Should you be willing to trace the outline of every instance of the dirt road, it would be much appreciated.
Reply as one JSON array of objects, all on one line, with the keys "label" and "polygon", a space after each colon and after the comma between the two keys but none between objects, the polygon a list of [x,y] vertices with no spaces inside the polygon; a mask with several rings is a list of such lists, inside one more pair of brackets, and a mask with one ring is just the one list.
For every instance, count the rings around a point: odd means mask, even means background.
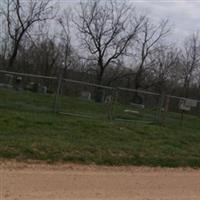
[{"label": "dirt road", "polygon": [[0,179],[1,183],[0,192],[0,200],[200,200],[200,170],[184,169],[171,169],[149,168],[123,167],[112,167],[114,168],[90,166],[68,165],[51,166],[39,164],[30,164],[32,165],[13,163],[1,164],[1,173]]}]

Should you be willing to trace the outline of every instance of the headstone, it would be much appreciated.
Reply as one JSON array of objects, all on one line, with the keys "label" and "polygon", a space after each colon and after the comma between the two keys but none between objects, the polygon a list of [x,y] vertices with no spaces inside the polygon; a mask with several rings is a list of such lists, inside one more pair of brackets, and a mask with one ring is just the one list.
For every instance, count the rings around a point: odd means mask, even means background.
[{"label": "headstone", "polygon": [[141,104],[132,103],[129,105],[136,107],[136,108],[140,108],[144,109],[145,107],[145,105]]},{"label": "headstone", "polygon": [[5,85],[6,84],[12,85],[13,81],[13,75],[9,74],[5,74],[4,81]]},{"label": "headstone", "polygon": [[113,96],[112,95],[108,95],[108,97],[107,95],[104,101],[104,102],[108,104],[111,103],[112,103],[113,99]]},{"label": "headstone", "polygon": [[139,111],[131,110],[127,110],[129,109],[125,110],[124,111],[124,112],[132,114],[139,115],[141,113]]},{"label": "headstone", "polygon": [[133,98],[131,103],[129,104],[135,107],[144,109],[145,108],[143,98],[137,94],[133,97]]},{"label": "headstone", "polygon": [[188,99],[184,98],[186,99],[181,99],[179,102],[179,109],[183,111],[190,111],[192,107],[197,107],[198,102],[196,100]]},{"label": "headstone", "polygon": [[1,83],[0,84],[1,89],[2,88],[11,89],[13,88],[13,84],[12,86],[13,82],[13,75],[7,74],[6,74],[1,78],[3,79]]},{"label": "headstone", "polygon": [[102,103],[104,101],[105,91],[101,88],[96,88],[94,92],[94,96],[95,102],[100,103]]},{"label": "headstone", "polygon": [[91,93],[88,91],[82,91],[81,94],[81,99],[90,101],[91,99]]},{"label": "headstone", "polygon": [[21,90],[22,88],[22,77],[18,76],[17,78],[16,76],[15,82],[15,86],[14,86],[16,90]]},{"label": "headstone", "polygon": [[30,82],[26,87],[27,90],[38,93],[47,94],[48,90],[47,86],[44,86],[39,83],[31,82]]},{"label": "headstone", "polygon": [[134,104],[143,104],[143,98],[137,94],[137,95],[134,96],[132,102]]},{"label": "headstone", "polygon": [[29,82],[26,86],[26,90],[32,91],[33,90],[33,86],[34,82]]},{"label": "headstone", "polygon": [[197,107],[197,103],[198,104],[197,100],[190,99],[186,99],[185,102],[186,105],[192,107]]},{"label": "headstone", "polygon": [[13,86],[8,84],[0,83],[0,88],[13,89]]},{"label": "headstone", "polygon": [[43,94],[47,94],[48,89],[47,86],[42,86],[41,89],[41,93]]},{"label": "headstone", "polygon": [[40,84],[36,83],[34,83],[33,86],[33,92],[37,92],[35,93],[41,92],[39,91],[40,87]]}]

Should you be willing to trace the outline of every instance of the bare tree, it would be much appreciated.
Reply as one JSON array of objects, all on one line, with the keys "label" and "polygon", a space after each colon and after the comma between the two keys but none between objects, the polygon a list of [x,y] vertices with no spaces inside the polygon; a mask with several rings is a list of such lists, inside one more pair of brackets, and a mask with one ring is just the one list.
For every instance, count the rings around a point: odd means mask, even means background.
[{"label": "bare tree", "polygon": [[81,37],[81,43],[88,53],[89,53],[88,58],[92,60],[96,64],[93,69],[96,74],[96,81],[99,85],[103,83],[104,74],[109,65],[114,63],[119,57],[125,55],[128,47],[133,39],[136,39],[139,30],[143,21],[143,17],[134,16],[135,13],[131,5],[127,5],[126,3],[120,3],[116,1],[108,0],[110,1],[101,1],[95,0],[93,1],[89,0],[88,2],[80,4],[80,8],[78,18],[75,22]]},{"label": "bare tree", "polygon": [[0,6],[0,66],[1,68],[5,66],[6,57],[8,46],[9,48],[9,42],[8,38],[9,40],[7,33],[6,35],[5,26],[5,20],[3,18],[3,13],[1,11],[1,4]]},{"label": "bare tree", "polygon": [[4,33],[6,32],[3,32],[0,38],[0,67],[3,68],[6,66],[7,52],[8,54],[9,44],[9,37]]},{"label": "bare tree", "polygon": [[8,68],[12,68],[13,65],[17,55],[21,40],[22,40],[24,35],[28,33],[28,32],[33,26],[33,25],[42,21],[45,21],[52,18],[52,12],[53,8],[50,4],[50,0],[39,0],[41,1],[30,0],[27,2],[19,0],[5,0],[5,4],[1,9],[1,11],[6,19],[7,27],[8,34],[11,40],[12,45],[9,60]]},{"label": "bare tree", "polygon": [[34,71],[34,73],[40,73],[44,75],[50,76],[54,75],[57,68],[60,64],[59,60],[60,54],[58,46],[57,47],[55,36],[50,37],[49,35],[44,35],[41,40],[39,37],[30,47],[30,48],[26,50],[26,54],[28,58],[28,61],[32,67],[31,71]]},{"label": "bare tree", "polygon": [[173,47],[172,46],[160,45],[156,50],[150,57],[152,64],[149,71],[148,69],[147,71],[151,77],[153,84],[157,89],[159,93],[167,92],[166,91],[166,89],[169,89],[174,86],[170,85],[171,86],[172,87],[167,87],[169,84],[173,84],[175,87],[175,82],[179,82],[177,81],[180,80],[179,57],[179,50]]},{"label": "bare tree", "polygon": [[168,24],[168,20],[164,20],[162,21],[157,25],[152,24],[148,18],[146,18],[144,23],[143,24],[142,30],[139,35],[138,41],[138,45],[135,53],[136,55],[137,61],[135,62],[138,62],[136,69],[135,78],[135,89],[137,89],[142,86],[141,85],[142,80],[143,82],[143,77],[142,77],[145,70],[151,63],[150,55],[152,55],[156,51],[158,43],[160,42],[166,37],[170,30]]},{"label": "bare tree", "polygon": [[72,15],[71,10],[67,9],[65,9],[63,14],[58,20],[59,25],[61,26],[60,43],[60,48],[62,57],[61,59],[63,63],[62,62],[64,69],[64,73],[66,73],[66,72],[69,68],[72,63],[72,59],[71,59],[73,51],[71,43],[71,39],[70,26],[71,25],[70,22],[72,18]]},{"label": "bare tree", "polygon": [[182,72],[184,88],[184,94],[186,98],[187,96],[188,98],[190,85],[196,73],[200,63],[200,40],[199,35],[198,33],[194,33],[192,36],[188,37],[185,41],[184,47],[182,53],[181,59],[182,63],[182,68],[183,66]]}]

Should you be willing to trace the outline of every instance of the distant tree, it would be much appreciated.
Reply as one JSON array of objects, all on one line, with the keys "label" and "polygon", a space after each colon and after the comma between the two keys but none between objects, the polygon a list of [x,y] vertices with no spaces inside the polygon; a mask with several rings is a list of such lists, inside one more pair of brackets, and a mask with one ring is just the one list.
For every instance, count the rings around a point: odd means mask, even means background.
[{"label": "distant tree", "polygon": [[3,18],[3,13],[1,11],[1,3],[0,5],[0,68],[4,68],[6,64],[7,51],[9,47],[9,38],[6,32],[5,24],[5,20]]},{"label": "distant tree", "polygon": [[69,69],[73,62],[72,57],[72,53],[73,55],[74,50],[72,47],[71,40],[71,36],[70,27],[71,23],[70,23],[72,18],[72,14],[71,10],[67,9],[65,11],[64,9],[63,15],[57,20],[59,25],[60,25],[61,29],[60,37],[59,42],[59,46],[61,55],[62,65],[64,68],[64,74]]},{"label": "distant tree", "polygon": [[195,77],[197,71],[200,64],[200,40],[199,35],[198,33],[194,33],[194,34],[188,37],[185,41],[184,46],[182,52],[181,58],[182,66],[182,73],[184,92],[184,96],[188,98],[190,85],[193,80]]},{"label": "distant tree", "polygon": [[158,45],[167,35],[170,32],[168,20],[164,20],[159,23],[158,25],[154,25],[150,20],[151,19],[146,18],[143,24],[142,29],[139,35],[138,40],[138,44],[136,50],[134,47],[134,59],[136,58],[136,68],[134,85],[135,89],[136,89],[140,88],[144,77],[143,76],[146,68],[150,66],[151,65],[151,61],[150,56],[155,53]]},{"label": "distant tree", "polygon": [[45,21],[54,17],[52,14],[53,8],[50,4],[51,0],[39,0],[41,1],[30,0],[27,2],[20,0],[5,0],[5,4],[1,8],[1,12],[3,15],[6,21],[8,34],[10,38],[11,42],[11,47],[8,66],[9,70],[13,65],[15,60],[20,46],[20,44],[25,34],[29,32],[33,25],[42,21]]},{"label": "distant tree", "polygon": [[2,35],[3,35],[0,39],[0,68],[5,68],[5,66],[7,62],[6,63],[7,59],[7,54],[9,47],[9,40],[8,36],[3,33]]},{"label": "distant tree", "polygon": [[[149,70],[147,70],[147,73],[149,73],[151,77],[150,77],[153,83],[151,84],[154,85],[157,89],[158,93],[166,92],[166,89],[169,89],[174,86],[170,85],[172,84],[175,86],[180,78],[180,74],[179,55],[179,51],[175,47],[164,45],[159,45],[155,51],[150,57],[151,62],[151,66]],[[168,87],[171,86],[170,88]]]},{"label": "distant tree", "polygon": [[138,32],[141,27],[143,21],[143,17],[138,17],[130,4],[122,3],[113,0],[105,1],[94,0],[94,1],[89,0],[85,3],[80,3],[80,8],[77,19],[74,21],[77,27],[80,34],[81,43],[82,47],[87,50],[86,54],[90,60],[93,60],[94,66],[93,70],[96,74],[96,83],[102,84],[105,72],[109,66],[113,66],[113,63],[121,56],[125,55],[130,44],[132,40],[136,39]]}]

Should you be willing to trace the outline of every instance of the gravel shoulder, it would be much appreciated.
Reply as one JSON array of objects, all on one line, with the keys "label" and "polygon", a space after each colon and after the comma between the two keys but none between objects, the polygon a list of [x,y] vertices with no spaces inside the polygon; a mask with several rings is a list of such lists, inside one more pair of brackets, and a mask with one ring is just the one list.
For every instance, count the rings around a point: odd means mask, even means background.
[{"label": "gravel shoulder", "polygon": [[107,167],[101,166],[66,164],[51,165],[35,163],[28,164],[15,162],[0,162],[0,200],[80,200],[146,200],[199,200],[200,192],[200,170],[190,169],[183,169],[179,168],[175,169],[161,168],[131,167]]}]

